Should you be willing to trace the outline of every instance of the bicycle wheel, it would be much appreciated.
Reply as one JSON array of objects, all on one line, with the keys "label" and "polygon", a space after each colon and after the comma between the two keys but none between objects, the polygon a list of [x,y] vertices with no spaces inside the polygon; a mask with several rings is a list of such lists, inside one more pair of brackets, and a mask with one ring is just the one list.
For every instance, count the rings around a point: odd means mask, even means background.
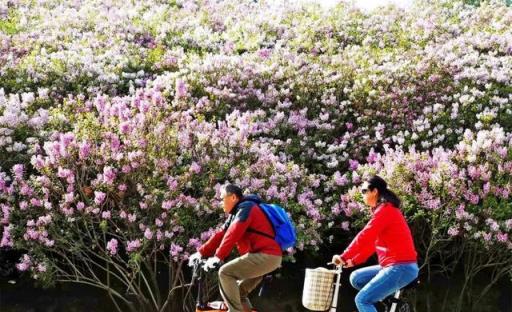
[{"label": "bicycle wheel", "polygon": [[414,312],[412,306],[407,302],[403,302],[403,301],[399,303],[397,308],[396,311],[397,312]]}]

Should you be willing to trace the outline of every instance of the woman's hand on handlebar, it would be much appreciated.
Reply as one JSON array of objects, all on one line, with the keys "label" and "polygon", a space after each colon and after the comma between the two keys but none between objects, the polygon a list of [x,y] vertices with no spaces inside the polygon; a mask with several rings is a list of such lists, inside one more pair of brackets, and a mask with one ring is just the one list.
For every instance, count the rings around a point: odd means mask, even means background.
[{"label": "woman's hand on handlebar", "polygon": [[354,265],[351,259],[350,259],[346,261],[343,260],[340,255],[334,255],[331,262],[336,265],[339,266],[341,265],[342,267],[349,268],[354,266]]}]

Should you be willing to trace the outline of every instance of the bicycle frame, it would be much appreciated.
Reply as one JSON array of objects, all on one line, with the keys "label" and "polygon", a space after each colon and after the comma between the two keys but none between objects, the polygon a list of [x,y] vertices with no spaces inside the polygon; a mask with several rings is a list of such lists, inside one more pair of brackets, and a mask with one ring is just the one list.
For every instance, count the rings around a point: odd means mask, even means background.
[{"label": "bicycle frame", "polygon": [[[205,295],[204,282],[204,276],[205,272],[202,267],[205,261],[195,261],[193,268],[193,272],[191,284],[193,286],[197,286],[196,305],[195,312],[226,312],[228,309],[227,305],[222,301],[209,302]],[[251,312],[256,312],[258,311],[253,309]]]},{"label": "bicycle frame", "polygon": [[[331,312],[336,312],[337,310],[337,306],[339,294],[339,289],[341,285],[340,280],[341,280],[342,266],[343,265],[338,265],[340,266],[336,266],[336,276],[337,274],[336,280],[334,293],[330,310],[328,311]],[[328,263],[331,264],[333,263]]]}]

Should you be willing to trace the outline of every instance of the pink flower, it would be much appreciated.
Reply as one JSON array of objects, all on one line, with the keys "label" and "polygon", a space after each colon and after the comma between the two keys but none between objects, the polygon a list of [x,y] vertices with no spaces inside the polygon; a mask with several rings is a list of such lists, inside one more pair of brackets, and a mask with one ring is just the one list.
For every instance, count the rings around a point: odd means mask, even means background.
[{"label": "pink flower", "polygon": [[270,56],[271,52],[271,50],[266,48],[262,48],[264,49],[261,49],[257,52],[259,57],[263,58],[261,59],[266,59]]},{"label": "pink flower", "polygon": [[167,210],[171,209],[174,205],[174,202],[172,201],[163,201],[162,204],[162,209]]},{"label": "pink flower", "polygon": [[148,228],[146,228],[144,233],[144,237],[149,240],[151,240],[153,237],[153,232]]},{"label": "pink flower", "polygon": [[79,202],[78,204],[77,202],[77,210],[81,211],[82,210],[85,208],[85,204],[83,202]]},{"label": "pink flower", "polygon": [[130,223],[131,223],[135,222],[137,218],[135,213],[133,214],[128,214],[128,219]]},{"label": "pink flower", "polygon": [[94,202],[98,205],[102,204],[106,197],[106,194],[104,192],[96,191],[94,192],[95,196]]},{"label": "pink flower", "polygon": [[459,231],[458,227],[452,227],[448,230],[448,234],[453,237],[459,235]]},{"label": "pink flower", "polygon": [[12,228],[12,225],[8,225],[10,226],[5,226],[4,225],[2,238],[0,242],[0,248],[3,247],[13,247],[13,243],[12,241],[10,232]]},{"label": "pink flower", "polygon": [[41,273],[43,273],[47,271],[46,265],[43,263],[39,263],[37,266],[37,271]]},{"label": "pink flower", "polygon": [[124,165],[121,170],[122,172],[126,174],[131,172],[131,167],[128,165]]},{"label": "pink flower", "polygon": [[103,211],[102,214],[102,218],[105,219],[111,219],[111,212],[109,211]]},{"label": "pink flower", "polygon": [[83,141],[79,146],[79,158],[83,160],[84,159],[88,157],[90,153],[90,150],[91,148],[89,143],[85,141]]},{"label": "pink flower", "polygon": [[116,177],[116,170],[113,168],[109,166],[103,168],[103,182],[108,185],[112,185]]},{"label": "pink flower", "polygon": [[73,202],[74,198],[74,194],[72,193],[67,193],[64,195],[64,199],[65,203],[69,203]]},{"label": "pink flower", "polygon": [[500,242],[504,243],[508,241],[508,234],[506,233],[500,233],[496,235],[497,240]]},{"label": "pink flower", "polygon": [[139,239],[135,239],[137,240],[129,241],[127,242],[127,246],[126,250],[129,252],[135,251],[141,247],[141,241]]},{"label": "pink flower", "polygon": [[18,264],[16,264],[16,268],[20,271],[27,271],[30,267],[32,264],[32,262],[30,256],[26,254],[25,253]]},{"label": "pink flower", "polygon": [[189,171],[193,173],[197,174],[201,172],[201,166],[195,162],[193,162],[190,167]]},{"label": "pink flower", "polygon": [[168,186],[170,191],[175,191],[178,186],[178,182],[175,178],[171,177],[172,178],[167,179],[167,186]]},{"label": "pink flower", "polygon": [[118,241],[114,238],[113,238],[107,243],[107,247],[106,248],[112,256],[116,255],[118,251]]},{"label": "pink flower", "polygon": [[30,201],[31,205],[35,207],[42,207],[42,205],[43,205],[41,200],[34,198],[33,197]]}]

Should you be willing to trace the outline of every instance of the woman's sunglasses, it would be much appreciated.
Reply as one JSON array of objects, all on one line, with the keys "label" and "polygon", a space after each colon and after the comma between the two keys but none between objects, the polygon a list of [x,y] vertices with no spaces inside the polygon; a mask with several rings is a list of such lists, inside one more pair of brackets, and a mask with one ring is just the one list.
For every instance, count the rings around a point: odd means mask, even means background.
[{"label": "woman's sunglasses", "polygon": [[363,188],[362,190],[361,188],[361,193],[364,194],[368,192],[370,190],[367,188]]}]

